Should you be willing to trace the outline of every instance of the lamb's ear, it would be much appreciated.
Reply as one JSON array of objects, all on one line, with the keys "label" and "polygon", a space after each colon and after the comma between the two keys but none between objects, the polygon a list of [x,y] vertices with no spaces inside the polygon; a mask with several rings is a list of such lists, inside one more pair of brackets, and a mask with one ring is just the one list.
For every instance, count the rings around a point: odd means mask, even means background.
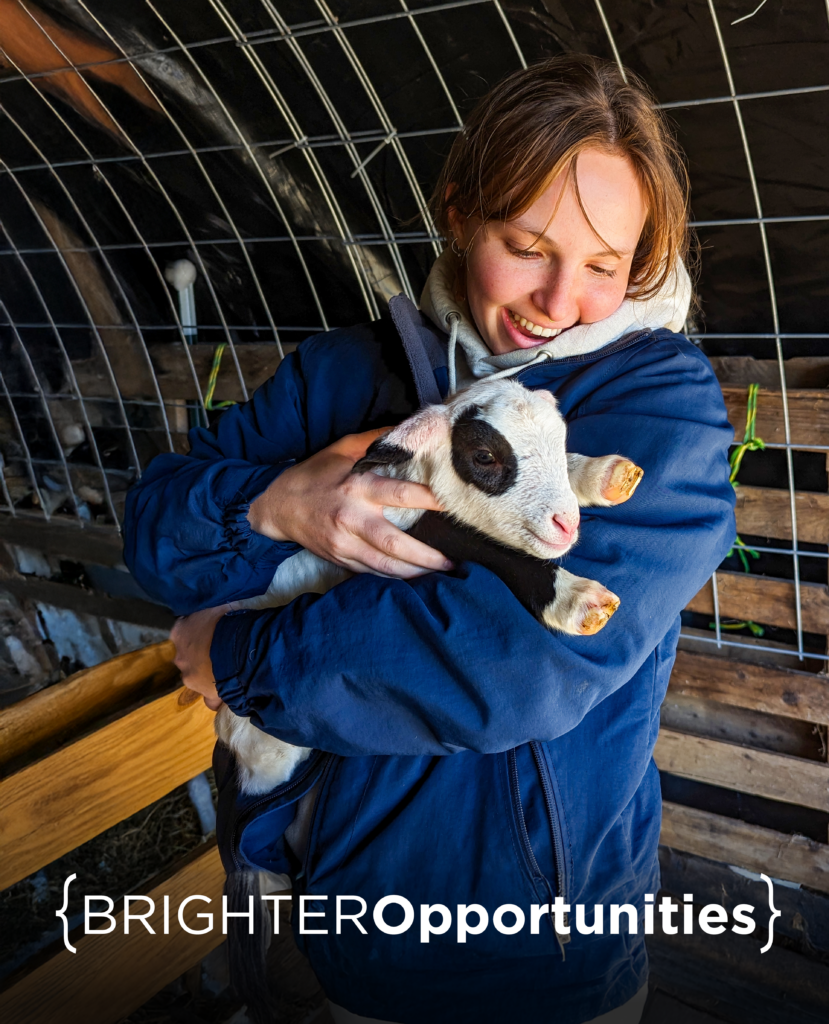
[{"label": "lamb's ear", "polygon": [[413,452],[407,449],[389,442],[387,439],[389,435],[384,435],[373,442],[367,450],[365,455],[354,464],[351,473],[358,475],[382,466],[399,465],[409,461],[413,458]]},{"label": "lamb's ear", "polygon": [[449,416],[446,407],[439,405],[424,407],[388,433],[374,441],[368,449],[364,457],[355,463],[352,472],[359,474],[381,466],[400,465],[419,455],[435,451],[449,436]]},{"label": "lamb's ear", "polygon": [[557,408],[557,403],[554,395],[550,392],[543,388],[541,388],[533,391],[533,394],[545,400]]}]

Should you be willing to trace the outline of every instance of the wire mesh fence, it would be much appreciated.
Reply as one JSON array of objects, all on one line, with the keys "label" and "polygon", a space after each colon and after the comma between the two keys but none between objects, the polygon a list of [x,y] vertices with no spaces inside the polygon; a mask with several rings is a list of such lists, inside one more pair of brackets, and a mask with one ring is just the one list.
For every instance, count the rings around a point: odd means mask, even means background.
[{"label": "wire mesh fence", "polygon": [[[159,451],[185,451],[187,430],[210,422],[220,401],[242,401],[275,370],[285,351],[311,334],[379,316],[390,296],[402,291],[415,300],[441,243],[428,213],[427,198],[452,139],[479,96],[503,75],[542,57],[569,50],[601,54],[643,74],[670,113],[690,160],[695,226],[703,244],[700,286],[705,326],[690,335],[713,357],[753,357],[777,363],[783,436],[766,447],[782,454],[772,484],[788,493],[789,532],[746,544],[792,581],[795,618],[790,640],[799,657],[827,661],[826,650],[803,625],[803,581],[826,580],[827,546],[802,541],[798,528],[798,478],[812,480],[829,446],[792,436],[786,359],[823,356],[826,342],[827,204],[822,173],[829,148],[820,131],[829,105],[829,15],[823,0],[803,0],[754,14],[739,0],[699,0],[662,9],[643,2],[464,0],[444,4],[399,0],[196,0],[123,0],[116,8],[100,0],[0,0],[0,452],[0,509],[6,515],[118,530],[127,488]],[[723,633],[715,574],[713,645],[745,648],[750,641]]]}]

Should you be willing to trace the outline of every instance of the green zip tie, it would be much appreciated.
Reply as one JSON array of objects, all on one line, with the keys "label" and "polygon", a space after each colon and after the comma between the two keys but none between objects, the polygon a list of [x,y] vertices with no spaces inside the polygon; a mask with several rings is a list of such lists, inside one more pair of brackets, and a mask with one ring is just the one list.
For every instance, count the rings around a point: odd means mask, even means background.
[{"label": "green zip tie", "polygon": [[[764,628],[751,620],[737,621],[720,622],[720,630],[736,630],[748,628],[755,637],[762,637],[765,632]],[[709,629],[716,629],[716,622],[709,622]]]},{"label": "green zip tie", "polygon": [[743,457],[747,451],[764,450],[766,446],[763,440],[755,436],[755,432],[757,409],[757,397],[759,389],[759,384],[751,383],[748,389],[746,427],[743,441],[732,453],[729,460],[731,467],[729,482],[736,488],[737,484],[736,480]]},{"label": "green zip tie", "polygon": [[[755,436],[757,408],[757,398],[760,384],[752,383],[748,387],[746,425],[743,442],[732,452],[729,461],[732,469],[728,480],[736,490],[739,485],[736,479],[743,457],[747,451],[764,450],[766,446],[763,440]],[[733,630],[748,628],[755,637],[763,637],[765,629],[751,620],[744,621],[720,622],[720,629]],[[751,573],[747,555],[759,560],[760,553],[745,545],[739,535],[735,533],[735,544],[741,546],[736,548],[745,573]],[[733,544],[725,556],[730,557],[736,550]],[[716,630],[717,626],[716,622],[710,622],[708,628]]]},{"label": "green zip tie", "polygon": [[737,554],[743,566],[744,572],[749,573],[750,569],[747,557],[749,555],[755,559],[759,559],[760,553],[744,544],[739,534],[735,534],[735,544],[727,552],[726,557],[731,557],[734,552],[736,547]]},{"label": "green zip tie", "polygon": [[232,401],[213,402],[213,397],[215,390],[221,362],[224,351],[227,347],[227,342],[222,342],[217,346],[208,380],[207,390],[204,401],[204,408],[209,411],[214,411],[226,408],[238,404]]},{"label": "green zip tie", "polygon": [[[743,441],[732,453],[729,460],[731,467],[729,481],[736,490],[739,485],[736,479],[744,454],[748,451],[764,450],[766,446],[763,440],[755,436],[757,408],[757,398],[760,384],[752,383],[748,389],[746,423],[745,433]],[[756,559],[760,558],[758,552],[744,545],[739,535],[735,535],[736,544],[742,545],[737,551],[745,573],[750,572],[747,554]],[[734,551],[734,545],[727,553],[726,557],[730,557]]]}]

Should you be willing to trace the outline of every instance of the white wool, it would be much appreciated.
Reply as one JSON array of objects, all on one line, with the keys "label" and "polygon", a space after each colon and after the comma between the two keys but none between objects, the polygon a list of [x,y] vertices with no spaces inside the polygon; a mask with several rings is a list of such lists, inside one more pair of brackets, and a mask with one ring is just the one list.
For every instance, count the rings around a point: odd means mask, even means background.
[{"label": "white wool", "polygon": [[458,366],[458,380],[468,382],[470,377],[481,378],[499,371],[517,369],[539,358],[541,352],[552,360],[595,352],[631,333],[647,329],[665,328],[680,332],[686,320],[692,296],[691,282],[683,262],[678,262],[662,289],[649,299],[626,298],[615,312],[601,321],[569,328],[553,339],[527,349],[518,349],[502,354],[493,354],[477,331],[467,303],[459,301],[453,293],[460,259],[448,247],[433,265],[421,297],[421,310],[437,326],[448,333],[451,327],[449,317],[452,312],[460,316],[458,343],[465,357],[466,367]]}]

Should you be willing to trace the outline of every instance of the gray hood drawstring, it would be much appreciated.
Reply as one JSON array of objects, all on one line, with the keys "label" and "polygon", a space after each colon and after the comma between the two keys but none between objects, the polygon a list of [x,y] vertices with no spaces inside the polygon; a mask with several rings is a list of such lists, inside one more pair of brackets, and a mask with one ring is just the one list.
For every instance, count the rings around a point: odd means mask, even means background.
[{"label": "gray hood drawstring", "polygon": [[454,394],[458,386],[470,384],[477,378],[508,376],[540,362],[593,352],[631,333],[645,329],[665,328],[681,332],[687,317],[692,295],[691,282],[684,265],[679,262],[661,290],[647,299],[626,298],[614,313],[597,323],[575,325],[549,341],[529,349],[518,349],[498,354],[490,352],[477,330],[467,303],[456,299],[454,289],[460,259],[448,246],[434,264],[424,287],[420,305],[422,312],[437,326],[449,334],[448,357],[449,391]]},{"label": "gray hood drawstring", "polygon": [[450,325],[450,329],[448,345],[448,362],[449,396],[454,396],[457,389],[457,377],[456,354],[457,341],[461,320],[461,314],[455,310],[451,310],[447,315],[447,320]]}]

